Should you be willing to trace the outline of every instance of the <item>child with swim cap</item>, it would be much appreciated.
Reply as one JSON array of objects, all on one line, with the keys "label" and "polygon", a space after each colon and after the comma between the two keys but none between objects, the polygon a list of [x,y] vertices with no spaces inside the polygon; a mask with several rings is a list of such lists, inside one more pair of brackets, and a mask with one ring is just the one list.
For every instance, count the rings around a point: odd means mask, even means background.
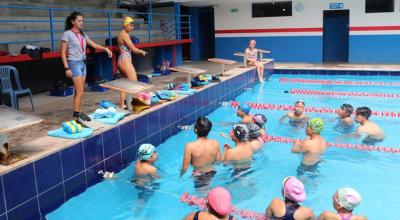
[{"label": "child with swim cap", "polygon": [[294,106],[294,110],[288,112],[280,118],[279,122],[282,123],[283,123],[286,118],[289,118],[289,124],[293,126],[299,127],[303,127],[304,124],[307,120],[308,122],[308,116],[304,113],[305,103],[305,102],[301,100],[297,100],[299,101],[296,101]]},{"label": "child with swim cap", "polygon": [[152,180],[158,177],[157,170],[157,168],[153,165],[157,159],[158,155],[156,151],[154,146],[150,144],[143,144],[139,147],[138,152],[138,159],[136,163],[135,171],[137,179],[138,180],[143,180],[139,182],[143,184],[145,184],[144,183]]},{"label": "child with swim cap", "polygon": [[324,211],[318,218],[318,220],[338,220],[336,219],[345,220],[367,220],[367,218],[363,216],[359,215],[354,215],[353,210],[361,203],[362,199],[361,195],[355,189],[351,188],[340,188],[334,193],[333,198],[333,206],[336,211],[336,213],[329,211]]},{"label": "child with swim cap", "polygon": [[346,125],[352,125],[353,123],[353,121],[351,117],[352,114],[354,109],[352,105],[348,104],[342,104],[338,110],[337,109],[337,113],[339,117],[341,122]]},{"label": "child with swim cap", "polygon": [[304,220],[314,219],[314,215],[313,210],[304,206],[300,205],[301,202],[305,201],[307,197],[306,194],[303,183],[294,176],[290,176],[285,178],[282,182],[282,193],[284,198],[284,202],[279,198],[273,199],[269,205],[266,211],[266,215],[267,219],[306,219]]},{"label": "child with swim cap", "polygon": [[238,117],[242,118],[242,119],[240,123],[252,123],[253,121],[251,114],[250,116],[251,107],[249,105],[245,104],[244,105],[240,105],[237,110],[237,112],[236,112]]},{"label": "child with swim cap", "polygon": [[317,118],[312,118],[308,123],[306,129],[306,135],[308,136],[305,140],[301,141],[296,139],[292,148],[293,153],[303,153],[303,159],[302,161],[303,165],[310,166],[317,164],[320,160],[321,155],[324,154],[327,147],[327,143],[323,137],[319,134],[323,131],[324,125],[323,119]]},{"label": "child with swim cap", "polygon": [[202,220],[215,219],[234,220],[235,218],[230,215],[233,211],[233,206],[231,203],[231,196],[228,190],[224,188],[220,187],[216,187],[211,190],[208,194],[206,201],[207,211],[200,211],[194,212],[186,216],[183,220]]}]

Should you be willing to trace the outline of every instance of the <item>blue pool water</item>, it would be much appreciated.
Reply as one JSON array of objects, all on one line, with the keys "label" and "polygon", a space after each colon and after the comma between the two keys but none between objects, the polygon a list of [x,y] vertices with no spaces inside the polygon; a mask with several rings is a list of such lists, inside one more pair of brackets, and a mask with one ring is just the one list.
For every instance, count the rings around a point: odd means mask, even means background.
[{"label": "blue pool water", "polygon": [[[267,143],[261,152],[255,154],[252,166],[252,172],[240,178],[231,178],[231,166],[217,165],[217,174],[211,182],[212,186],[223,186],[230,190],[235,207],[263,212],[272,198],[281,196],[281,181],[285,176],[296,175],[305,183],[308,198],[303,204],[312,208],[317,216],[324,210],[332,210],[332,195],[338,187],[352,187],[357,189],[363,197],[363,202],[354,212],[365,215],[370,219],[398,219],[398,203],[400,176],[400,155],[376,152],[368,152],[344,149],[329,148],[317,170],[303,174],[296,171],[301,158],[290,152],[291,144]],[[179,178],[184,144],[197,138],[192,130],[183,131],[172,137],[158,147],[159,160],[155,164],[161,171],[162,178],[157,181],[158,189],[144,198],[130,181],[133,176],[134,164],[120,172],[117,180],[102,182],[90,188],[80,195],[69,200],[63,206],[46,216],[49,219],[135,219],[144,220],[167,219],[180,219],[196,209],[179,202],[178,197],[184,192],[200,195],[194,188],[190,169],[183,178]],[[377,111],[398,111],[400,99],[385,99],[354,97],[327,97],[292,95],[283,92],[290,89],[305,89],[394,93],[398,92],[398,87],[304,85],[300,84],[282,84],[277,81],[281,77],[297,77],[352,80],[387,81],[396,81],[396,77],[330,76],[304,75],[273,75],[267,83],[249,89],[236,98],[240,102],[259,102],[290,105],[301,98],[309,106],[336,108],[343,103],[349,103],[355,106],[368,106]],[[286,112],[280,111],[252,110],[251,114],[262,113],[268,117],[267,130],[270,135],[283,136],[295,138],[305,138],[304,129],[295,129],[278,123],[279,118]],[[222,122],[238,121],[234,108],[223,106],[208,115],[214,124],[210,137],[219,140],[221,146],[225,143],[233,144],[220,136],[219,132],[228,132],[230,127],[222,126]],[[372,117],[371,119],[380,125],[386,134],[386,138],[379,146],[398,147],[400,118]],[[335,129],[334,114],[317,114],[311,113],[310,116],[318,116],[326,119],[326,127],[322,134],[329,142],[341,142],[360,143],[361,141],[341,138],[341,133]]]}]

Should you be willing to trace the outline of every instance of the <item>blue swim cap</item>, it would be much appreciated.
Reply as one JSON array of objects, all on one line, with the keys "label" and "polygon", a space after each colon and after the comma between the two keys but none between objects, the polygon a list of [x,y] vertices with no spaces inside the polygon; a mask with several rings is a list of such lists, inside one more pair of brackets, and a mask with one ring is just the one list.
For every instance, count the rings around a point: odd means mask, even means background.
[{"label": "blue swim cap", "polygon": [[138,152],[139,156],[138,154],[140,160],[146,160],[150,159],[150,158],[154,152],[155,151],[155,147],[153,145],[149,144],[143,144],[139,147]]},{"label": "blue swim cap", "polygon": [[249,114],[251,109],[251,107],[249,105],[245,104],[244,105],[240,105],[239,108],[240,110],[247,114]]}]

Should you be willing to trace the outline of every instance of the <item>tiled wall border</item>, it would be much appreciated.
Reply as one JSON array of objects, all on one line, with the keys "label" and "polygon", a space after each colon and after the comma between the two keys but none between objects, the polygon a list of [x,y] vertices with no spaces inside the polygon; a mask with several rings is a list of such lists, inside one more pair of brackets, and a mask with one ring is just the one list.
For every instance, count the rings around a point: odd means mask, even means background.
[{"label": "tiled wall border", "polygon": [[400,71],[392,71],[364,70],[339,70],[325,69],[321,70],[315,69],[274,69],[274,74],[288,74],[301,75],[305,74],[316,75],[348,75],[369,76],[400,76]]},{"label": "tiled wall border", "polygon": [[[255,83],[256,77],[255,68],[212,86],[197,93],[170,104],[99,134],[83,140],[71,146],[19,168],[13,171],[0,176],[0,220],[23,219],[42,219],[48,213],[54,210],[71,198],[83,192],[88,188],[102,180],[101,176],[96,172],[103,170],[118,172],[126,167],[136,159],[137,148],[143,143],[148,142],[157,146],[171,136],[179,132],[178,125],[185,125],[193,123],[198,116],[209,114],[218,107],[219,103],[232,100],[247,88]],[[266,74],[271,74],[273,70],[273,62],[265,64]],[[161,117],[168,114],[170,117]]]}]

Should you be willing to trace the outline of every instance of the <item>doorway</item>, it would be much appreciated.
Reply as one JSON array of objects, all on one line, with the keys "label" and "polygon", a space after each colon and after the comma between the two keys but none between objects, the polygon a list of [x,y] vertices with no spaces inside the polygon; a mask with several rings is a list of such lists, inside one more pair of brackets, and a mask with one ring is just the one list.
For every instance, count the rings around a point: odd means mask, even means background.
[{"label": "doorway", "polygon": [[323,61],[332,63],[347,63],[349,55],[349,10],[331,10],[323,12]]}]

